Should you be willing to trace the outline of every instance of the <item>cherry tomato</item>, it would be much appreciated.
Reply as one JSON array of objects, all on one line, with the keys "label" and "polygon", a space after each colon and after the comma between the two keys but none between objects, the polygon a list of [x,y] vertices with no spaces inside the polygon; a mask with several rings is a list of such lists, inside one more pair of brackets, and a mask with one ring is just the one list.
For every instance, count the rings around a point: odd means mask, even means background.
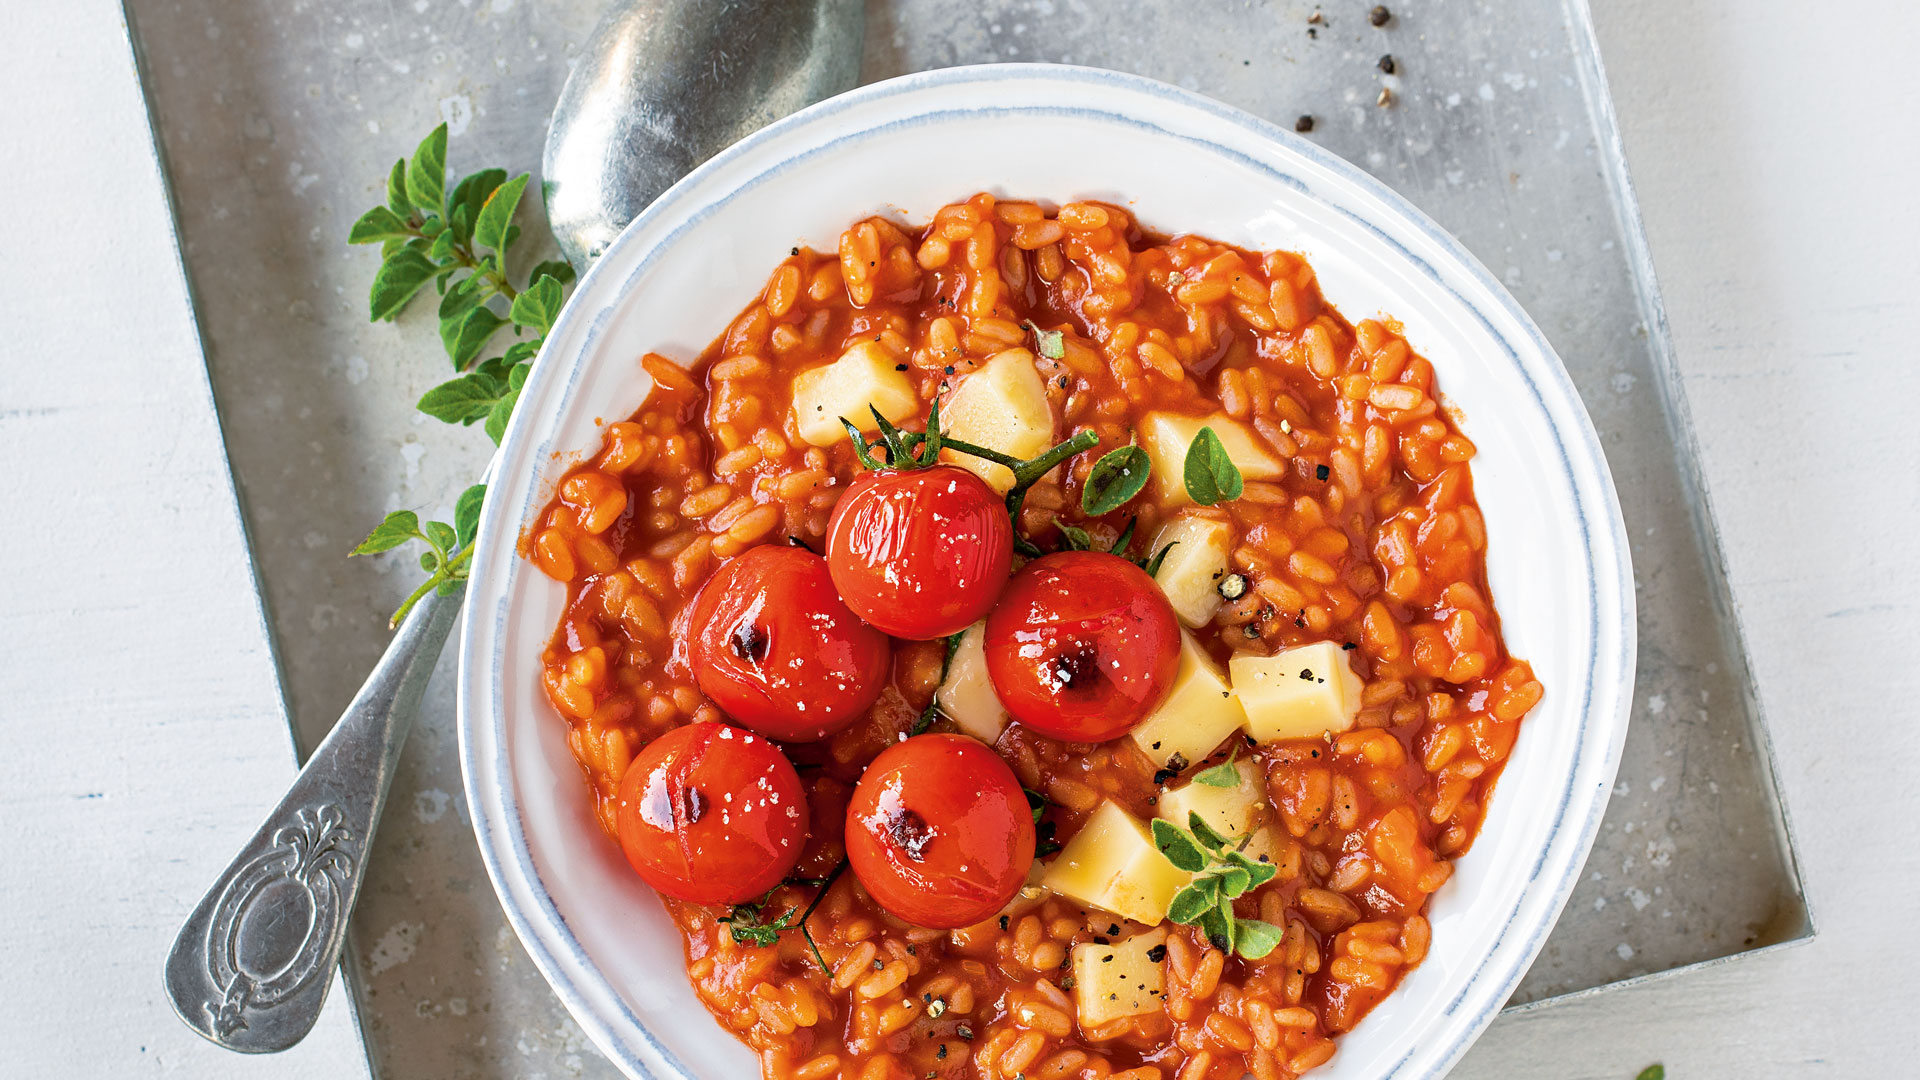
[{"label": "cherry tomato", "polygon": [[924,641],[957,633],[982,618],[996,601],[1010,574],[1013,543],[1011,522],[1003,498],[975,474],[955,466],[939,465],[921,470],[871,470],[856,477],[836,506],[828,529],[827,550],[833,582],[849,607],[872,625],[895,637]]},{"label": "cherry tomato", "polygon": [[711,904],[734,904],[762,895],[785,878],[804,850],[810,819],[808,801],[794,767],[774,744],[745,730],[707,721],[674,729],[650,742],[633,761],[621,781],[616,825],[623,850],[634,870],[659,893],[684,901]]},{"label": "cherry tomato", "polygon": [[817,740],[846,727],[870,708],[885,686],[889,671],[890,646],[887,637],[855,616],[836,594],[825,559],[797,546],[765,545],[744,552],[714,573],[695,600],[691,619],[693,672],[702,692],[737,722],[767,737],[787,741]]},{"label": "cherry tomato", "polygon": [[1014,719],[1046,735],[1070,742],[1100,742],[1123,735],[1148,715],[1171,687],[1178,670],[1179,630],[1174,611],[1152,578],[1131,562],[1107,553],[1072,551],[1047,555],[1028,564],[1014,577],[986,623],[984,641],[988,671],[1000,699]]},{"label": "cherry tomato", "polygon": [[872,760],[855,790],[846,817],[846,846],[850,867],[866,891],[893,916],[928,928],[949,929],[980,923],[1004,907],[1025,881],[1033,860],[1036,840],[1030,808],[1011,768],[990,747],[964,735],[927,733],[892,745]]}]

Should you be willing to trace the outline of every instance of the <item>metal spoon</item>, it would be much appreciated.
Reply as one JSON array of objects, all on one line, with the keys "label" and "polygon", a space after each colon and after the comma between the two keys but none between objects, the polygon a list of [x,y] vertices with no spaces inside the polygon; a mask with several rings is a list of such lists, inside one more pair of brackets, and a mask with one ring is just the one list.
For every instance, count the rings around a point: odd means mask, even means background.
[{"label": "metal spoon", "polygon": [[[427,596],[411,612],[354,700],[275,808],[184,923],[166,962],[165,983],[176,1011],[189,1026],[218,1045],[249,1053],[282,1051],[302,1040],[317,1020],[338,963],[374,833],[401,750],[430,675],[465,598],[457,593]],[[543,188],[557,235],[568,258],[581,268],[662,190],[711,155],[773,119],[856,84],[864,15],[858,0],[764,0],[758,3],[687,0],[629,0],[615,4],[594,34],[564,90],[550,127]]]},{"label": "metal spoon", "polygon": [[615,5],[602,20],[563,89],[551,123],[544,156],[542,190],[549,221],[564,255],[581,271],[661,192],[720,150],[775,120],[857,84],[865,13],[860,0],[641,0]]}]

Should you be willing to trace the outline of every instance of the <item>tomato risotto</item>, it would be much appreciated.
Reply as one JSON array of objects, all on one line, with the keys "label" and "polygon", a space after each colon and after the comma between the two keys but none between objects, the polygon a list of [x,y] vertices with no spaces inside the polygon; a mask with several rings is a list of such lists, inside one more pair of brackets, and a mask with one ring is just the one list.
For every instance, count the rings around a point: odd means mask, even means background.
[{"label": "tomato risotto", "polygon": [[606,831],[679,924],[693,988],[717,1020],[755,1050],[768,1080],[1288,1079],[1314,1068],[1429,950],[1426,902],[1471,843],[1521,720],[1544,690],[1504,645],[1484,572],[1487,538],[1468,467],[1476,450],[1438,399],[1434,370],[1389,318],[1349,322],[1327,304],[1302,257],[1148,232],[1124,208],[1084,201],[1049,207],[981,194],[942,209],[923,227],[875,217],[853,224],[830,255],[796,246],[751,303],[693,364],[641,357],[652,390],[563,481],[524,539],[524,555],[569,590],[566,612],[542,658],[546,687]]}]

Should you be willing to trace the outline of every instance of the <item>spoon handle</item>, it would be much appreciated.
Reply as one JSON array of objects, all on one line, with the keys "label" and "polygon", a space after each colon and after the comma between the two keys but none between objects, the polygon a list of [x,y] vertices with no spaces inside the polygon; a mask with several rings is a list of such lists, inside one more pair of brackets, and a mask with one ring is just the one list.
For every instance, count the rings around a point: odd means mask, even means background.
[{"label": "spoon handle", "polygon": [[339,960],[350,913],[359,892],[372,839],[404,741],[432,671],[465,597],[463,585],[452,595],[429,594],[408,615],[356,697],[298,775],[286,795],[197,906],[179,932],[166,963],[166,989],[180,1018],[204,1037],[231,1050],[253,1053],[281,1051],[300,1041],[316,1022]]}]

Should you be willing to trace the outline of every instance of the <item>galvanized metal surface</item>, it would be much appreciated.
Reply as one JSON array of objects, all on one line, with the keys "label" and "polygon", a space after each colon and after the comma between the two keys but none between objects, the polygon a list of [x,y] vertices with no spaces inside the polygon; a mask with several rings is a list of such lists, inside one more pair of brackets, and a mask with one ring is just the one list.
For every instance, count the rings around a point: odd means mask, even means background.
[{"label": "galvanized metal surface", "polygon": [[[1069,61],[1135,71],[1209,94],[1283,124],[1312,115],[1314,138],[1380,176],[1448,227],[1508,284],[1566,360],[1606,443],[1633,541],[1640,610],[1639,699],[1615,798],[1584,882],[1515,1001],[1533,1001],[1803,937],[1808,928],[1687,435],[1584,16],[1555,4],[1401,3],[1385,27],[1369,26],[1365,4],[1097,5],[1059,0],[990,0],[973,6],[907,0],[869,3],[864,78],[990,60]],[[344,560],[343,553],[390,507],[444,512],[486,459],[485,437],[414,415],[410,402],[447,372],[426,310],[377,328],[362,321],[373,256],[342,245],[347,224],[378,198],[386,167],[442,116],[451,123],[453,167],[533,168],[570,57],[601,12],[593,0],[548,3],[345,0],[267,12],[202,0],[132,0],[219,397],[302,745],[313,746],[377,656],[379,622],[411,585],[410,559]],[[473,849],[453,759],[450,660],[430,687],[412,752],[403,761],[355,923],[349,965],[376,1061],[387,1075],[485,1076],[607,1073],[506,931]]]}]

